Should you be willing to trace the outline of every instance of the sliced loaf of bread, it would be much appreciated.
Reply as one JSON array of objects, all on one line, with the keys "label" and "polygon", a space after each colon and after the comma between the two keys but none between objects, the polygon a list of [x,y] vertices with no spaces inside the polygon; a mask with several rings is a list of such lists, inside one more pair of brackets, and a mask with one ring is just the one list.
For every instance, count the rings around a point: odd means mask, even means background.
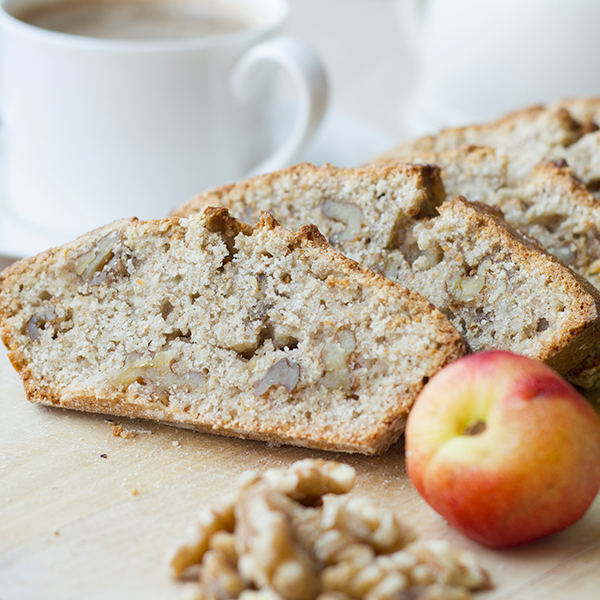
[{"label": "sliced loaf of bread", "polygon": [[[434,164],[440,167],[445,188],[449,195],[465,194],[472,199],[500,209],[506,219],[528,235],[540,242],[548,252],[555,256],[600,290],[600,203],[574,175],[572,170],[564,160],[554,162],[541,161],[525,180],[511,186],[507,173],[510,160],[507,155],[486,147],[465,146],[460,148],[438,152],[415,152],[408,158],[414,161]],[[583,388],[600,383],[600,341],[596,350],[574,371],[567,374],[567,379]]]},{"label": "sliced loaf of bread", "polygon": [[438,152],[472,145],[490,147],[494,149],[501,155],[507,155],[511,159],[507,165],[507,176],[509,184],[513,185],[527,177],[539,162],[544,158],[553,159],[563,158],[567,148],[582,138],[588,130],[571,116],[567,110],[538,107],[532,107],[517,111],[490,123],[472,125],[460,128],[453,128],[444,130],[435,135],[427,136],[405,142],[373,159],[374,163],[386,163],[392,161],[411,162],[411,158],[415,153],[426,152]]},{"label": "sliced loaf of bread", "polygon": [[[317,168],[306,164],[233,185],[208,191],[178,209],[177,214],[192,214],[203,207],[217,204],[226,207],[239,218],[261,210],[275,213],[286,227],[294,229],[305,223],[314,223],[337,249],[368,267],[425,295],[447,316],[462,334],[472,350],[502,348],[545,361],[562,373],[579,364],[591,350],[599,333],[599,294],[589,283],[549,255],[534,241],[528,239],[482,205],[473,204],[461,199],[443,203],[433,213],[431,200],[425,200],[422,210],[413,202],[409,210],[398,200],[404,196],[398,188],[399,178],[393,166],[353,169]],[[385,215],[394,226],[381,231],[383,221],[374,209],[384,207]],[[404,173],[409,166],[396,165]]]},{"label": "sliced loaf of bread", "polygon": [[509,159],[506,166],[507,185],[514,186],[526,179],[541,160],[566,160],[577,179],[584,183],[587,189],[600,200],[600,132],[597,127],[600,122],[600,98],[579,98],[554,103],[546,107],[533,107],[517,111],[490,123],[444,130],[437,134],[405,142],[373,159],[373,163],[384,163],[392,161],[412,162],[414,156],[428,152],[441,152],[473,145],[493,148],[501,156],[506,155]]},{"label": "sliced loaf of bread", "polygon": [[313,225],[292,234],[265,214],[254,228],[235,220],[221,207],[191,217],[144,222],[125,219],[85,235],[74,242],[16,263],[0,275],[0,324],[10,360],[23,379],[28,400],[48,405],[132,417],[143,417],[211,433],[324,449],[371,454],[383,451],[400,436],[409,409],[424,383],[439,369],[465,352],[465,345],[451,323],[422,296],[373,273],[333,250]]}]

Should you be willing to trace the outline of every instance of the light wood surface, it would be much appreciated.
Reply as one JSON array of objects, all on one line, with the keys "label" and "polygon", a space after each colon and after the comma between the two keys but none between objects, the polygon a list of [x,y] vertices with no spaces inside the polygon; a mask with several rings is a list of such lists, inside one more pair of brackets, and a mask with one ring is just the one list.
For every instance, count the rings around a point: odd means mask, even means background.
[{"label": "light wood surface", "polygon": [[[175,600],[181,597],[182,585],[170,579],[163,562],[166,551],[181,539],[202,505],[216,503],[244,469],[283,466],[305,457],[326,457],[353,464],[358,473],[356,492],[395,510],[425,538],[442,538],[476,553],[492,575],[494,590],[476,595],[476,600],[590,600],[600,596],[600,498],[578,524],[548,539],[507,551],[489,551],[463,538],[429,508],[406,479],[401,442],[380,458],[324,453],[209,436],[150,423],[39,407],[26,401],[19,378],[0,349],[0,596],[0,600]],[[332,109],[349,114],[402,139],[396,116],[416,69],[396,29],[390,0],[292,0],[292,15],[285,31],[309,42],[319,51],[329,72],[332,94]],[[115,423],[136,434],[130,439],[112,434]],[[0,270],[10,262],[0,258]]]},{"label": "light wood surface", "polygon": [[[476,594],[479,599],[592,599],[600,589],[600,499],[584,518],[566,531],[542,541],[507,551],[489,551],[463,538],[429,508],[406,479],[401,441],[381,458],[326,453],[209,436],[151,423],[41,407],[26,401],[19,378],[2,352],[0,356],[0,596],[1,600],[101,600],[167,600],[181,598],[182,584],[171,580],[164,564],[165,553],[183,537],[202,505],[217,503],[238,475],[246,469],[289,465],[299,458],[320,456],[348,462],[358,470],[356,492],[395,510],[425,539],[442,538],[476,553],[490,572],[496,587],[489,592]],[[115,423],[136,435],[130,439],[112,435]]]}]

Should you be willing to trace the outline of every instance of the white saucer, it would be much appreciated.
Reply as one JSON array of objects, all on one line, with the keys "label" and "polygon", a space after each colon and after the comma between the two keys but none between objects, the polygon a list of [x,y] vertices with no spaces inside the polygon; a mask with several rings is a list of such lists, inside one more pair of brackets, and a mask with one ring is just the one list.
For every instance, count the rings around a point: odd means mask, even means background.
[{"label": "white saucer", "polygon": [[[327,162],[339,167],[350,167],[362,164],[371,158],[391,147],[395,141],[393,137],[374,129],[366,123],[334,111],[330,111],[310,145],[301,155],[298,162],[305,161],[318,165]],[[70,241],[75,237],[55,233],[32,226],[11,213],[7,208],[0,193],[0,257],[19,258],[36,254],[50,248]],[[2,190],[3,173],[0,165],[0,190]],[[163,215],[157,215],[158,219]]]}]

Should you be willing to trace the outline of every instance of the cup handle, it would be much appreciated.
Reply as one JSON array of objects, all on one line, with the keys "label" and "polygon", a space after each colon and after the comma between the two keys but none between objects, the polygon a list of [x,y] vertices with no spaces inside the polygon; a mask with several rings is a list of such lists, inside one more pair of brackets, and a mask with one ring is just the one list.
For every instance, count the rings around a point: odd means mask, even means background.
[{"label": "cup handle", "polygon": [[274,62],[284,68],[291,78],[299,98],[296,121],[289,135],[279,148],[259,164],[253,167],[247,176],[270,172],[292,164],[315,132],[324,115],[327,103],[328,91],[327,79],[322,65],[316,53],[306,44],[293,38],[282,36],[265,41],[253,47],[242,56],[235,66],[231,76],[231,84],[234,95],[238,100],[243,101],[250,99],[260,83],[259,79],[254,77],[253,66],[263,62]]},{"label": "cup handle", "polygon": [[394,5],[398,23],[402,31],[405,40],[410,50],[418,56],[422,45],[422,35],[425,7],[426,0],[396,0]]}]

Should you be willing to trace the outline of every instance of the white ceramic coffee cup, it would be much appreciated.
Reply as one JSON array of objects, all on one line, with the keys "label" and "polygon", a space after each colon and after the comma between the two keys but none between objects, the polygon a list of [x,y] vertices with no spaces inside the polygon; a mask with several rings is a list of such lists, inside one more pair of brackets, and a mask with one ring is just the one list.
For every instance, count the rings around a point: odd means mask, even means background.
[{"label": "white ceramic coffee cup", "polygon": [[[208,187],[232,181],[252,173],[271,170],[293,162],[318,125],[326,106],[327,88],[324,72],[314,52],[298,40],[276,36],[289,11],[287,0],[219,0],[261,16],[258,26],[212,37],[161,41],[126,41],[93,38],[54,32],[27,24],[12,16],[27,6],[53,0],[0,0],[1,122],[0,133],[5,149],[1,158],[6,187],[4,214],[29,232],[39,230],[42,240],[60,242],[121,217],[162,218],[178,205]],[[274,65],[282,66],[294,82],[298,97],[295,121],[286,140],[276,149],[274,139],[278,70]]]},{"label": "white ceramic coffee cup", "polygon": [[400,29],[416,60],[416,78],[402,115],[402,128],[412,135],[429,133],[443,127],[456,126],[490,119],[517,108],[567,97],[600,95],[600,80],[596,75],[600,67],[600,37],[597,32],[600,15],[600,1],[590,0],[394,0]]}]

